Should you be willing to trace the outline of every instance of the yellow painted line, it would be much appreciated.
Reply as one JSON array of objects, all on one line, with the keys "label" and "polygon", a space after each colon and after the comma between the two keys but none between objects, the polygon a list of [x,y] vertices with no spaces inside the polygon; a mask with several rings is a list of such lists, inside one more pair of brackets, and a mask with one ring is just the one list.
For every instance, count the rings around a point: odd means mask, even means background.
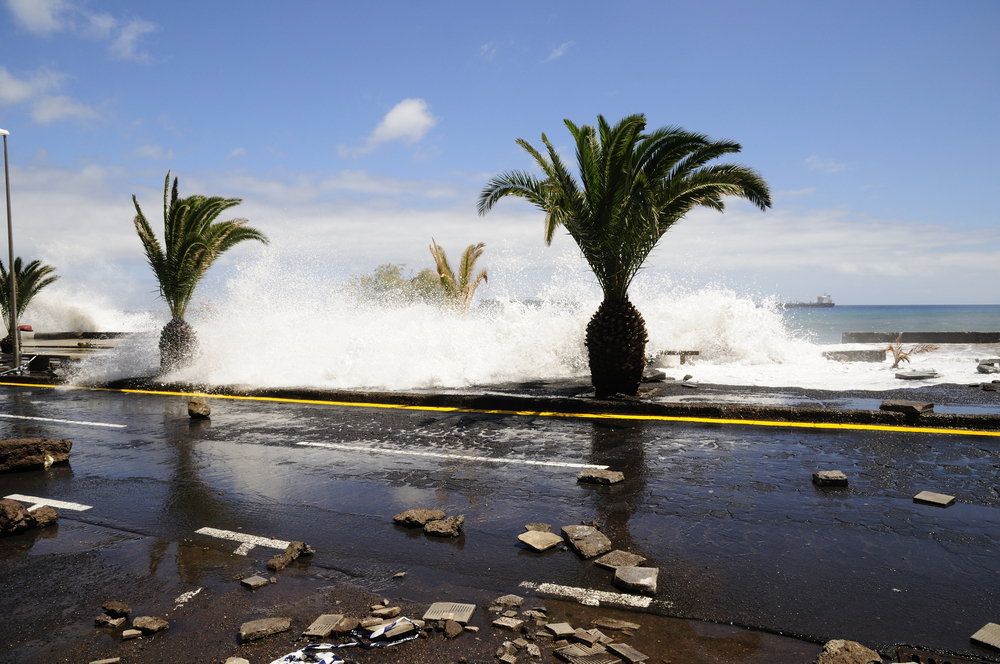
[{"label": "yellow painted line", "polygon": [[739,425],[769,427],[864,431],[876,431],[1000,437],[1000,431],[983,431],[979,430],[840,423],[798,422],[656,415],[591,413],[567,413],[552,411],[491,410],[453,407],[419,406],[363,402],[352,402],[255,396],[226,395],[201,392],[179,392],[148,390],[99,388],[82,386],[50,385],[0,382],[0,386],[49,388],[54,389],[76,389],[147,395],[170,396],[198,396],[215,399],[221,399],[349,407],[456,413],[468,413],[604,420],[625,420]]}]

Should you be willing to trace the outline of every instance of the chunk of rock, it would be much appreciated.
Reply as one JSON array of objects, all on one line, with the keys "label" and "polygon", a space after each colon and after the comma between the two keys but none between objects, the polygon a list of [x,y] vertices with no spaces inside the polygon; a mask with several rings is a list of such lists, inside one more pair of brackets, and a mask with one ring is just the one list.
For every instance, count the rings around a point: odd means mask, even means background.
[{"label": "chunk of rock", "polygon": [[990,391],[994,392],[998,391],[998,385],[995,383],[981,383],[981,391]]},{"label": "chunk of rock", "polygon": [[445,620],[444,633],[445,638],[452,639],[460,635],[464,630],[463,626],[454,620]]},{"label": "chunk of rock", "polygon": [[627,621],[604,617],[596,618],[590,623],[596,627],[613,630],[636,630],[640,629],[641,625]]},{"label": "chunk of rock", "polygon": [[882,660],[878,653],[856,642],[838,639],[827,642],[823,649],[813,664],[881,664]]},{"label": "chunk of rock", "polygon": [[524,621],[517,618],[507,617],[501,617],[491,622],[495,627],[512,631],[517,631],[524,623]]},{"label": "chunk of rock", "polygon": [[68,440],[59,440],[43,438],[29,438],[25,439],[14,439],[0,440],[0,473],[5,472],[37,470],[43,470],[53,463],[60,463],[69,461],[72,442]]},{"label": "chunk of rock", "polygon": [[277,617],[275,618],[265,618],[247,622],[242,624],[239,631],[239,639],[241,643],[257,640],[275,634],[289,630],[291,623],[291,619],[286,617]]},{"label": "chunk of rock", "polygon": [[282,552],[273,556],[267,561],[266,566],[269,569],[275,571],[279,571],[285,568],[293,562],[294,558],[286,552]]},{"label": "chunk of rock", "polygon": [[813,484],[817,486],[825,486],[844,487],[848,486],[848,478],[842,471],[836,470],[831,470],[827,471],[818,471],[813,473],[812,480]]},{"label": "chunk of rock", "polygon": [[525,530],[529,532],[551,532],[551,525],[546,523],[531,523],[525,525]]},{"label": "chunk of rock", "polygon": [[461,534],[464,521],[464,515],[441,519],[427,522],[424,526],[424,532],[428,535],[440,537],[457,537]]},{"label": "chunk of rock", "polygon": [[658,573],[658,568],[634,567],[618,567],[615,572],[613,583],[617,588],[633,592],[637,592],[648,595],[655,595]]},{"label": "chunk of rock", "polygon": [[332,633],[343,634],[348,633],[356,629],[360,626],[360,622],[357,618],[345,617],[333,627]]},{"label": "chunk of rock", "polygon": [[576,525],[562,527],[562,532],[570,547],[582,558],[587,559],[609,552],[612,548],[610,540],[602,533],[592,526]]},{"label": "chunk of rock", "polygon": [[646,383],[651,382],[663,382],[666,378],[666,373],[660,369],[652,368],[648,368],[643,371],[642,382]]},{"label": "chunk of rock", "polygon": [[614,550],[596,559],[593,563],[598,566],[613,570],[623,566],[634,567],[639,566],[647,560],[644,557],[620,550]]},{"label": "chunk of rock", "polygon": [[307,637],[326,638],[337,627],[344,617],[342,614],[322,614],[303,632],[303,636]]},{"label": "chunk of rock", "polygon": [[210,419],[211,409],[205,398],[201,397],[193,397],[188,400],[187,406],[189,417],[193,419]]},{"label": "chunk of rock", "polygon": [[133,619],[132,624],[134,629],[141,630],[144,635],[152,634],[169,628],[169,623],[164,619],[158,617],[148,616],[141,616]]},{"label": "chunk of rock", "polygon": [[384,607],[384,606],[372,610],[372,616],[385,619],[397,617],[401,612],[401,607]]},{"label": "chunk of rock", "polygon": [[289,565],[300,556],[305,555],[310,555],[316,552],[312,548],[303,542],[298,541],[294,541],[289,543],[284,552],[277,554],[269,559],[267,563],[267,568],[276,571],[280,571]]},{"label": "chunk of rock", "polygon": [[518,540],[525,544],[530,548],[536,551],[545,551],[554,547],[563,542],[563,538],[550,532],[529,531],[518,535]]},{"label": "chunk of rock", "polygon": [[35,528],[43,528],[54,524],[58,521],[58,516],[55,510],[49,506],[41,506],[29,512],[30,517],[33,519]]},{"label": "chunk of rock", "polygon": [[897,412],[908,414],[920,414],[929,412],[933,412],[934,404],[929,402],[922,402],[903,400],[885,400],[880,405],[880,410],[884,411]]},{"label": "chunk of rock", "polygon": [[408,510],[394,516],[393,521],[400,525],[413,528],[418,527],[423,527],[428,521],[440,520],[445,518],[445,513],[440,510],[433,510],[417,508]]},{"label": "chunk of rock", "polygon": [[954,504],[955,500],[954,496],[927,491],[922,491],[913,497],[913,501],[917,503],[927,504],[942,507],[947,507]]},{"label": "chunk of rock", "polygon": [[650,658],[627,644],[615,643],[610,643],[607,648],[625,662],[629,664],[638,664]]},{"label": "chunk of rock", "polygon": [[996,650],[1000,650],[1000,625],[993,623],[988,623],[970,637],[971,642],[977,645]]},{"label": "chunk of rock", "polygon": [[142,631],[137,629],[127,629],[122,632],[122,639],[127,640],[135,638],[142,636]]},{"label": "chunk of rock", "polygon": [[25,506],[18,502],[10,499],[2,499],[0,502],[0,536],[5,536],[17,534],[28,530],[34,526],[34,519],[28,511]]},{"label": "chunk of rock", "polygon": [[268,585],[268,580],[258,575],[254,575],[254,576],[241,580],[241,585],[249,589],[254,590]]},{"label": "chunk of rock", "polygon": [[115,617],[105,613],[96,617],[94,621],[95,627],[117,628],[126,621],[126,617],[123,616]]},{"label": "chunk of rock", "polygon": [[516,608],[521,607],[524,603],[524,598],[513,594],[509,594],[500,597],[493,601],[493,606],[508,608]]},{"label": "chunk of rock", "polygon": [[108,614],[114,616],[126,616],[130,614],[132,610],[130,606],[122,602],[114,600],[109,600],[104,603],[101,608]]},{"label": "chunk of rock", "polygon": [[981,360],[977,366],[977,372],[984,374],[989,374],[1000,373],[1000,366],[996,365],[1000,363],[1000,359],[992,358],[993,359]]},{"label": "chunk of rock", "polygon": [[616,471],[597,469],[585,469],[578,474],[577,478],[577,482],[603,484],[608,485],[624,481],[624,475],[621,471]]},{"label": "chunk of rock", "polygon": [[249,661],[243,658],[233,656],[235,657],[230,657],[226,660],[224,664],[250,664]]}]

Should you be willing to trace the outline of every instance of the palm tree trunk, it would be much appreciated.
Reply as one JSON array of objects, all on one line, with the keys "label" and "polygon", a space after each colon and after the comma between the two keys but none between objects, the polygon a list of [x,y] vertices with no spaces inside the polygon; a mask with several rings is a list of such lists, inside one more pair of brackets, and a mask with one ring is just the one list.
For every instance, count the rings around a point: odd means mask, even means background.
[{"label": "palm tree trunk", "polygon": [[162,330],[159,343],[159,347],[161,355],[161,375],[182,368],[192,361],[198,346],[196,336],[192,327],[181,318],[173,318]]},{"label": "palm tree trunk", "polygon": [[645,365],[645,346],[648,339],[644,321],[639,311],[627,299],[618,303],[604,301],[588,323],[586,337],[592,381],[597,397],[604,398],[620,394],[631,396],[637,395]]}]

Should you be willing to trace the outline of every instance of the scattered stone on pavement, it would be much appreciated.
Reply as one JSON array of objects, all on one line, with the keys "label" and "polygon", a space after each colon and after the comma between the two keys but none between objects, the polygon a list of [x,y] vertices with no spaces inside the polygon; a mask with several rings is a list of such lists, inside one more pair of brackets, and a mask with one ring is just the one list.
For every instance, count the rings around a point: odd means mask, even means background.
[{"label": "scattered stone on pavement", "polygon": [[604,617],[600,617],[592,621],[591,624],[597,627],[612,630],[638,630],[641,626],[635,623]]},{"label": "scattered stone on pavement", "polygon": [[424,532],[428,535],[443,537],[458,537],[461,533],[465,518],[463,514],[459,516],[441,519],[427,522],[424,526]]},{"label": "scattered stone on pavement", "polygon": [[379,625],[383,624],[384,620],[380,618],[367,618],[359,620],[359,626],[364,629],[368,629],[376,627]]},{"label": "scattered stone on pavement", "polygon": [[95,627],[117,628],[125,622],[126,618],[123,616],[115,617],[105,613],[96,617],[94,621]]},{"label": "scattered stone on pavement", "polygon": [[58,516],[55,510],[49,506],[41,506],[28,512],[35,523],[34,528],[43,528],[56,523],[58,519]]},{"label": "scattered stone on pavement", "polygon": [[132,610],[130,606],[122,602],[114,600],[109,600],[104,603],[101,608],[108,614],[112,616],[126,616],[130,614]]},{"label": "scattered stone on pavement", "polygon": [[476,608],[476,604],[467,604],[444,602],[436,602],[431,605],[424,614],[422,618],[424,621],[453,620],[461,624],[466,624],[471,618]]},{"label": "scattered stone on pavement", "polygon": [[289,630],[291,623],[291,619],[286,617],[277,617],[275,618],[265,618],[247,622],[242,624],[239,631],[239,639],[242,644],[253,640],[257,640],[275,634]]},{"label": "scattered stone on pavement", "polygon": [[493,626],[502,629],[513,631],[519,630],[524,623],[524,621],[520,619],[512,617],[500,617],[492,622]]},{"label": "scattered stone on pavement", "polygon": [[211,410],[210,407],[205,398],[201,397],[193,397],[188,400],[187,407],[189,417],[193,419],[210,419]]},{"label": "scattered stone on pavement", "polygon": [[564,622],[562,623],[551,623],[545,626],[548,631],[551,632],[554,637],[559,638],[568,637],[574,634],[576,630],[569,624]]},{"label": "scattered stone on pavement", "polygon": [[634,567],[623,567],[616,568],[613,584],[617,587],[621,589],[633,592],[637,592],[648,595],[655,595],[658,573],[658,568]]},{"label": "scattered stone on pavement", "polygon": [[113,658],[109,658],[93,661],[89,664],[119,664],[121,660],[118,656]]},{"label": "scattered stone on pavement", "polygon": [[654,382],[663,382],[666,378],[666,374],[663,370],[654,368],[648,368],[643,371],[642,380],[643,383]]},{"label": "scattered stone on pavement", "polygon": [[254,575],[254,576],[240,580],[241,585],[249,589],[254,590],[268,585],[269,581],[258,575]]},{"label": "scattered stone on pavement", "polygon": [[1000,373],[1000,358],[988,358],[979,360],[977,367],[977,372],[985,374],[996,373]]},{"label": "scattered stone on pavement", "polygon": [[562,532],[571,548],[585,560],[602,554],[611,550],[611,542],[605,535],[592,526],[575,525],[561,527]]},{"label": "scattered stone on pavement", "polygon": [[525,648],[525,650],[529,657],[534,658],[541,658],[541,651],[539,647],[533,643],[529,643]]},{"label": "scattered stone on pavement", "polygon": [[947,507],[955,503],[955,498],[953,496],[927,491],[921,491],[913,497],[913,501],[917,503],[925,504],[943,507]]},{"label": "scattered stone on pavement", "polygon": [[373,616],[385,619],[397,617],[401,612],[401,607],[396,606],[394,607],[379,607],[372,610],[371,612]]},{"label": "scattered stone on pavement", "polygon": [[249,661],[243,658],[233,656],[235,657],[230,657],[226,659],[224,664],[250,664]]},{"label": "scattered stone on pavement", "polygon": [[0,537],[17,534],[35,528],[43,528],[56,523],[58,516],[54,509],[45,505],[30,511],[21,503],[11,499],[1,499],[0,504]]},{"label": "scattered stone on pavement", "polygon": [[988,623],[975,633],[970,639],[974,644],[987,647],[996,650],[1000,650],[1000,625],[993,623]]},{"label": "scattered stone on pavement", "polygon": [[127,640],[135,638],[142,636],[142,631],[135,629],[127,629],[122,632],[122,639]]},{"label": "scattered stone on pavement", "polygon": [[614,550],[594,560],[594,564],[598,566],[613,570],[623,566],[638,567],[647,560],[644,557],[620,550]]},{"label": "scattered stone on pavement", "polygon": [[511,654],[505,654],[498,657],[498,661],[502,664],[517,664],[517,659],[515,655]]},{"label": "scattered stone on pavement", "polygon": [[445,621],[444,632],[445,638],[451,639],[457,637],[464,631],[462,625],[455,621],[450,619]]},{"label": "scattered stone on pavement", "polygon": [[981,383],[981,391],[990,391],[994,392],[998,391],[998,385],[995,383]]},{"label": "scattered stone on pavement", "polygon": [[345,617],[341,614],[322,614],[303,632],[303,637],[309,637],[326,638]]},{"label": "scattered stone on pavement", "polygon": [[878,653],[856,642],[838,639],[827,642],[823,649],[813,664],[882,664],[882,659]]},{"label": "scattered stone on pavement", "polygon": [[551,532],[551,525],[546,523],[542,523],[531,523],[525,525],[525,530],[531,532],[531,531],[538,532]]},{"label": "scattered stone on pavement", "polygon": [[627,644],[617,643],[612,643],[607,645],[607,649],[629,664],[636,664],[650,658]]},{"label": "scattered stone on pavement", "polygon": [[524,603],[524,598],[513,594],[509,594],[497,598],[492,602],[493,606],[496,606],[508,608],[516,608],[521,607]]},{"label": "scattered stone on pavement", "polygon": [[406,572],[397,572],[399,573],[395,573],[392,577],[394,579],[401,579],[405,578],[406,574]]},{"label": "scattered stone on pavement", "polygon": [[403,512],[394,516],[393,521],[397,524],[410,528],[422,527],[429,521],[444,519],[446,514],[440,510],[432,510],[420,508],[415,508]]},{"label": "scattered stone on pavement", "polygon": [[344,616],[334,627],[332,631],[333,633],[342,634],[348,633],[356,629],[360,626],[360,621],[355,618]]},{"label": "scattered stone on pavement", "polygon": [[608,485],[624,481],[624,475],[621,471],[616,471],[597,469],[585,469],[578,474],[577,479],[578,482],[603,484]]},{"label": "scattered stone on pavement", "polygon": [[12,439],[0,440],[0,473],[15,471],[43,470],[55,463],[68,462],[73,442],[66,440],[59,440],[43,438],[27,438],[25,439]]},{"label": "scattered stone on pavement", "polygon": [[267,568],[275,571],[279,571],[285,568],[300,556],[305,555],[310,555],[316,552],[312,548],[303,542],[299,541],[293,541],[289,543],[284,552],[277,554],[269,559],[267,563]]},{"label": "scattered stone on pavement", "polygon": [[169,623],[165,619],[152,616],[142,616],[132,619],[132,628],[140,630],[146,635],[152,634],[169,628]]},{"label": "scattered stone on pavement", "polygon": [[918,414],[933,412],[934,404],[929,402],[922,402],[903,400],[885,400],[880,405],[880,410],[885,411],[898,412],[908,414]]},{"label": "scattered stone on pavement", "polygon": [[818,471],[813,473],[812,480],[813,484],[817,486],[825,486],[844,487],[848,486],[848,478],[842,471],[836,470],[830,470],[826,471]]},{"label": "scattered stone on pavement", "polygon": [[474,633],[478,632],[480,628],[478,626],[474,626],[466,625],[464,628],[465,631],[473,632]]},{"label": "scattered stone on pavement", "polygon": [[563,538],[551,532],[529,531],[518,535],[518,540],[525,544],[530,548],[538,552],[542,552],[552,548],[563,542]]},{"label": "scattered stone on pavement", "polygon": [[581,629],[577,629],[571,637],[571,639],[579,643],[589,646],[593,646],[601,642],[603,634],[597,633],[593,633],[589,631]]}]

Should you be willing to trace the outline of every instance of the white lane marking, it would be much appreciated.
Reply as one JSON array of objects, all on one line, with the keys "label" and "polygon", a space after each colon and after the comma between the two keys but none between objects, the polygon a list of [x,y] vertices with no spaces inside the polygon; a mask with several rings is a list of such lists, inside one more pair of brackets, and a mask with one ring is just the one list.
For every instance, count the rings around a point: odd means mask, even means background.
[{"label": "white lane marking", "polygon": [[467,461],[486,462],[582,469],[595,469],[606,470],[609,466],[564,462],[537,461],[525,459],[489,457],[404,450],[399,450],[384,448],[375,448],[331,443],[299,442],[298,445],[369,453],[375,453],[448,459]]},{"label": "white lane marking", "polygon": [[0,418],[5,418],[25,420],[51,422],[67,424],[116,428],[125,428],[127,425],[84,421],[78,421],[52,418],[24,416],[0,413]]},{"label": "white lane marking", "polygon": [[654,600],[650,597],[566,586],[548,583],[537,584],[529,581],[521,582],[520,587],[534,589],[539,595],[561,599],[572,599],[581,604],[592,606],[616,606],[628,608],[649,608]]},{"label": "white lane marking", "polygon": [[28,511],[32,511],[43,506],[49,506],[54,508],[65,509],[80,511],[91,509],[91,506],[75,503],[17,494],[6,495],[5,498],[22,502],[31,503],[32,505],[28,507]]},{"label": "white lane marking", "polygon": [[183,594],[175,599],[175,610],[179,609],[188,601],[198,594],[204,588],[200,587],[193,591],[189,591]]},{"label": "white lane marking", "polygon": [[290,542],[268,538],[255,536],[231,531],[223,530],[208,527],[204,527],[194,532],[198,534],[239,542],[241,543],[234,553],[238,555],[246,556],[255,546],[262,546],[284,550],[289,546]]}]

